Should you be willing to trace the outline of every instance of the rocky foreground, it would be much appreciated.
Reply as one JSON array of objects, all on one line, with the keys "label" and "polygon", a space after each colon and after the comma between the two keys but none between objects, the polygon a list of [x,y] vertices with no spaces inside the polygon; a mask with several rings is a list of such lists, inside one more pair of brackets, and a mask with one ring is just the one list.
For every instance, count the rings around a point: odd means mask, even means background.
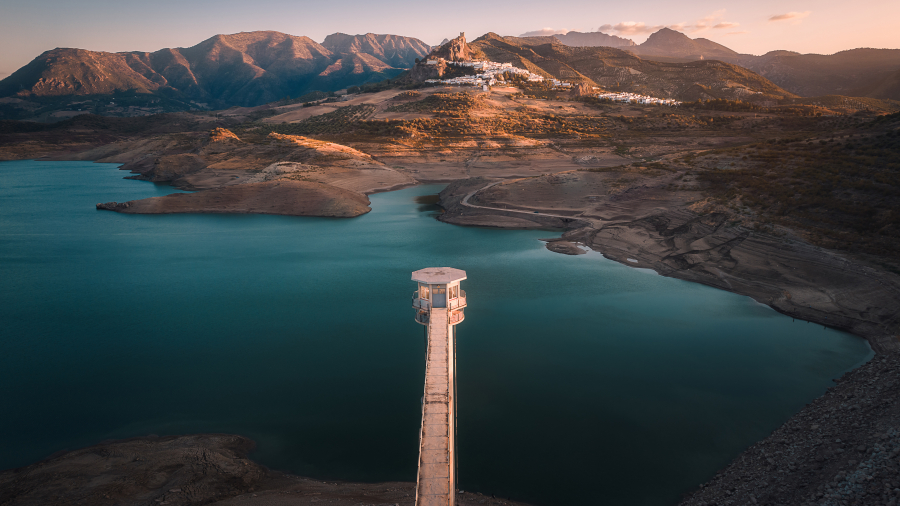
[{"label": "rocky foreground", "polygon": [[[201,434],[196,435],[138,438],[109,442],[55,456],[27,467],[0,472],[0,506],[86,505],[176,505],[265,506],[327,504],[340,506],[379,505],[413,505],[415,501],[415,482],[397,482],[368,484],[313,480],[270,470],[247,458],[255,443],[242,436],[223,434]],[[472,493],[460,493],[456,504],[465,505],[514,506],[518,503]]]},{"label": "rocky foreground", "polygon": [[810,505],[833,506],[841,505],[894,506],[900,502],[900,379],[900,352],[877,356],[867,364],[845,375],[824,395],[810,404],[767,438],[753,445],[727,467],[683,501],[682,506],[779,505]]}]

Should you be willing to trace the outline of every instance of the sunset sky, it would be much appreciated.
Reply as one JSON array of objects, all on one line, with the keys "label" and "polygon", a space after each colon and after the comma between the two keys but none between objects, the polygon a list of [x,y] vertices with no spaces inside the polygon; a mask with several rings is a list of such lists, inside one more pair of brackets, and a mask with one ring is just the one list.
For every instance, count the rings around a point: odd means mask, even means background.
[{"label": "sunset sky", "polygon": [[274,0],[159,0],[140,2],[124,0],[1,0],[0,17],[0,79],[46,50],[58,47],[74,47],[102,51],[153,51],[163,47],[189,47],[215,34],[259,30],[275,30],[296,35],[305,35],[320,43],[329,33],[389,33],[417,37],[432,45],[465,31],[470,40],[491,30],[502,35],[599,30],[642,42],[649,34],[663,26],[675,27],[693,38],[706,37],[740,52],[760,54],[776,48],[827,54],[856,47],[900,48],[900,0],[829,0],[683,1],[637,0],[609,2],[590,0],[547,1],[543,0],[459,0],[449,2],[346,0],[342,1]]}]

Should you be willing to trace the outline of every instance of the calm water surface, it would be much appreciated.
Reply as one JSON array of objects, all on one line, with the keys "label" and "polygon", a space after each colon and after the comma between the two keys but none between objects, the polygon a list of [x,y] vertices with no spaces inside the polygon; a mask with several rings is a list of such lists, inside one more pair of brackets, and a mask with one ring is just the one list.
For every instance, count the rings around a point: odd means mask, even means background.
[{"label": "calm water surface", "polygon": [[548,252],[538,238],[554,234],[540,231],[504,231],[450,226],[434,220],[435,208],[414,203],[416,196],[436,193],[440,187],[426,186],[371,196],[373,212],[355,219],[206,215],[133,216],[94,210],[95,203],[170,194],[171,187],[121,179],[125,174],[109,164],[22,161],[0,163],[0,469],[26,465],[62,449],[73,449],[109,438],[200,432],[241,433],[259,442],[254,458],[271,467],[321,478],[367,481],[415,480],[424,365],[423,328],[413,321],[411,270],[446,265],[467,270],[468,316],[458,328],[459,488],[546,505],[590,504],[669,505],[829,387],[832,378],[870,358],[871,351],[862,339],[783,316],[744,297],[626,267],[593,254],[571,257]]}]

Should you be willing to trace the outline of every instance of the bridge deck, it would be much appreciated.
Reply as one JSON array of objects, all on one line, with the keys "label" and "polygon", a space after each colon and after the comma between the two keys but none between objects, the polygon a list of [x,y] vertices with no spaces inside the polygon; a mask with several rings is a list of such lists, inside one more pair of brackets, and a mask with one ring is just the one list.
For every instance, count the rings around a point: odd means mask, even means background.
[{"label": "bridge deck", "polygon": [[428,329],[428,343],[422,425],[421,430],[416,502],[416,506],[453,506],[454,473],[453,465],[454,435],[453,392],[453,353],[451,329],[448,323],[447,309],[431,308]]}]

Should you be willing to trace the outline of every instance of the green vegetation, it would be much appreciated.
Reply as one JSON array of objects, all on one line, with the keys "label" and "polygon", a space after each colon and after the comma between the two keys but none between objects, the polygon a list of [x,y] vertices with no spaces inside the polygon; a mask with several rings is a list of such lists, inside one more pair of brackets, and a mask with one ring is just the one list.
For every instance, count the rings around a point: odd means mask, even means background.
[{"label": "green vegetation", "polygon": [[783,102],[790,104],[797,104],[801,105],[814,106],[844,113],[848,112],[861,111],[883,112],[892,113],[900,111],[900,102],[893,100],[884,100],[866,97],[851,97],[836,95],[827,95],[815,97],[789,99]]},{"label": "green vegetation", "polygon": [[248,121],[258,121],[265,118],[273,116],[278,114],[278,110],[274,108],[270,108],[266,109],[262,109],[256,110],[248,114],[247,117]]},{"label": "green vegetation", "polygon": [[767,112],[768,108],[759,105],[751,102],[746,102],[738,100],[733,101],[724,99],[712,99],[707,101],[700,100],[693,102],[686,102],[682,104],[683,108],[695,110],[711,110],[735,112]]},{"label": "green vegetation", "polygon": [[114,117],[127,117],[202,109],[197,104],[181,99],[169,97],[165,92],[141,93],[134,91],[125,91],[101,95],[53,96],[30,96],[24,100],[0,104],[0,120],[19,120],[29,118],[39,118],[52,121],[60,119],[58,115],[52,117],[51,113],[67,112],[100,115]]},{"label": "green vegetation", "polygon": [[631,148],[627,146],[621,145],[617,145],[615,148],[614,153],[620,156],[629,156]]},{"label": "green vegetation", "polygon": [[243,137],[244,132],[266,133],[271,132],[295,135],[325,135],[341,139],[389,137],[427,137],[439,143],[444,139],[478,136],[507,136],[511,135],[535,138],[597,138],[605,136],[609,128],[609,120],[585,115],[573,115],[559,116],[525,108],[499,116],[474,117],[469,114],[473,111],[486,107],[482,98],[467,93],[442,94],[438,93],[421,100],[392,107],[387,110],[431,112],[440,117],[408,120],[368,120],[377,108],[372,105],[349,106],[295,123],[245,125],[239,135]]},{"label": "green vegetation", "polygon": [[375,93],[392,89],[397,89],[412,90],[422,88],[428,86],[424,83],[412,82],[404,77],[409,73],[405,72],[392,79],[387,79],[382,81],[371,83],[367,83],[356,86],[349,86],[346,91],[350,94]]},{"label": "green vegetation", "polygon": [[607,135],[609,128],[608,121],[590,116],[581,116],[577,115],[563,116],[528,111],[524,112],[513,112],[501,117],[494,116],[471,118],[425,119],[411,120],[404,123],[413,131],[417,131],[435,138],[450,137],[470,137],[476,135],[490,136],[501,135],[511,135],[535,138],[595,138]]},{"label": "green vegetation", "polygon": [[283,100],[273,105],[281,106],[301,103],[305,105],[313,105],[315,102],[326,99],[330,97],[334,97],[334,92],[313,91],[296,98],[287,97]]},{"label": "green vegetation", "polygon": [[507,76],[507,82],[519,88],[522,91],[513,96],[517,97],[546,100],[568,100],[571,95],[571,91],[566,91],[554,90],[548,82],[530,82],[522,76],[508,73],[504,76]]},{"label": "green vegetation", "polygon": [[272,132],[295,135],[338,134],[351,132],[357,129],[363,124],[365,119],[371,116],[378,107],[368,104],[341,107],[332,112],[314,116],[296,123],[266,124],[255,128],[255,130],[267,133]]},{"label": "green vegetation", "polygon": [[722,99],[710,99],[684,103],[681,107],[693,110],[709,110],[739,112],[747,112],[768,113],[785,115],[808,116],[820,116],[824,114],[833,114],[835,112],[819,106],[808,104],[781,105],[766,107],[760,105],[752,102],[736,101]]},{"label": "green vegetation", "polygon": [[747,207],[757,214],[761,224],[781,224],[807,232],[812,241],[825,247],[868,253],[900,260],[900,181],[900,115],[895,114],[877,119],[856,132],[805,141],[795,137],[762,143],[734,150],[709,154],[700,158],[700,163],[712,161],[719,167],[699,173],[700,180],[709,183],[712,191],[726,205]]},{"label": "green vegetation", "polygon": [[416,91],[411,90],[400,93],[393,98],[396,100],[411,100],[420,98],[421,94]]},{"label": "green vegetation", "polygon": [[480,109],[485,107],[483,97],[474,95],[466,92],[460,92],[458,93],[435,93],[430,95],[424,99],[418,101],[392,106],[387,109],[388,112],[418,112],[434,114],[439,117],[464,117],[469,115],[473,110]]}]

